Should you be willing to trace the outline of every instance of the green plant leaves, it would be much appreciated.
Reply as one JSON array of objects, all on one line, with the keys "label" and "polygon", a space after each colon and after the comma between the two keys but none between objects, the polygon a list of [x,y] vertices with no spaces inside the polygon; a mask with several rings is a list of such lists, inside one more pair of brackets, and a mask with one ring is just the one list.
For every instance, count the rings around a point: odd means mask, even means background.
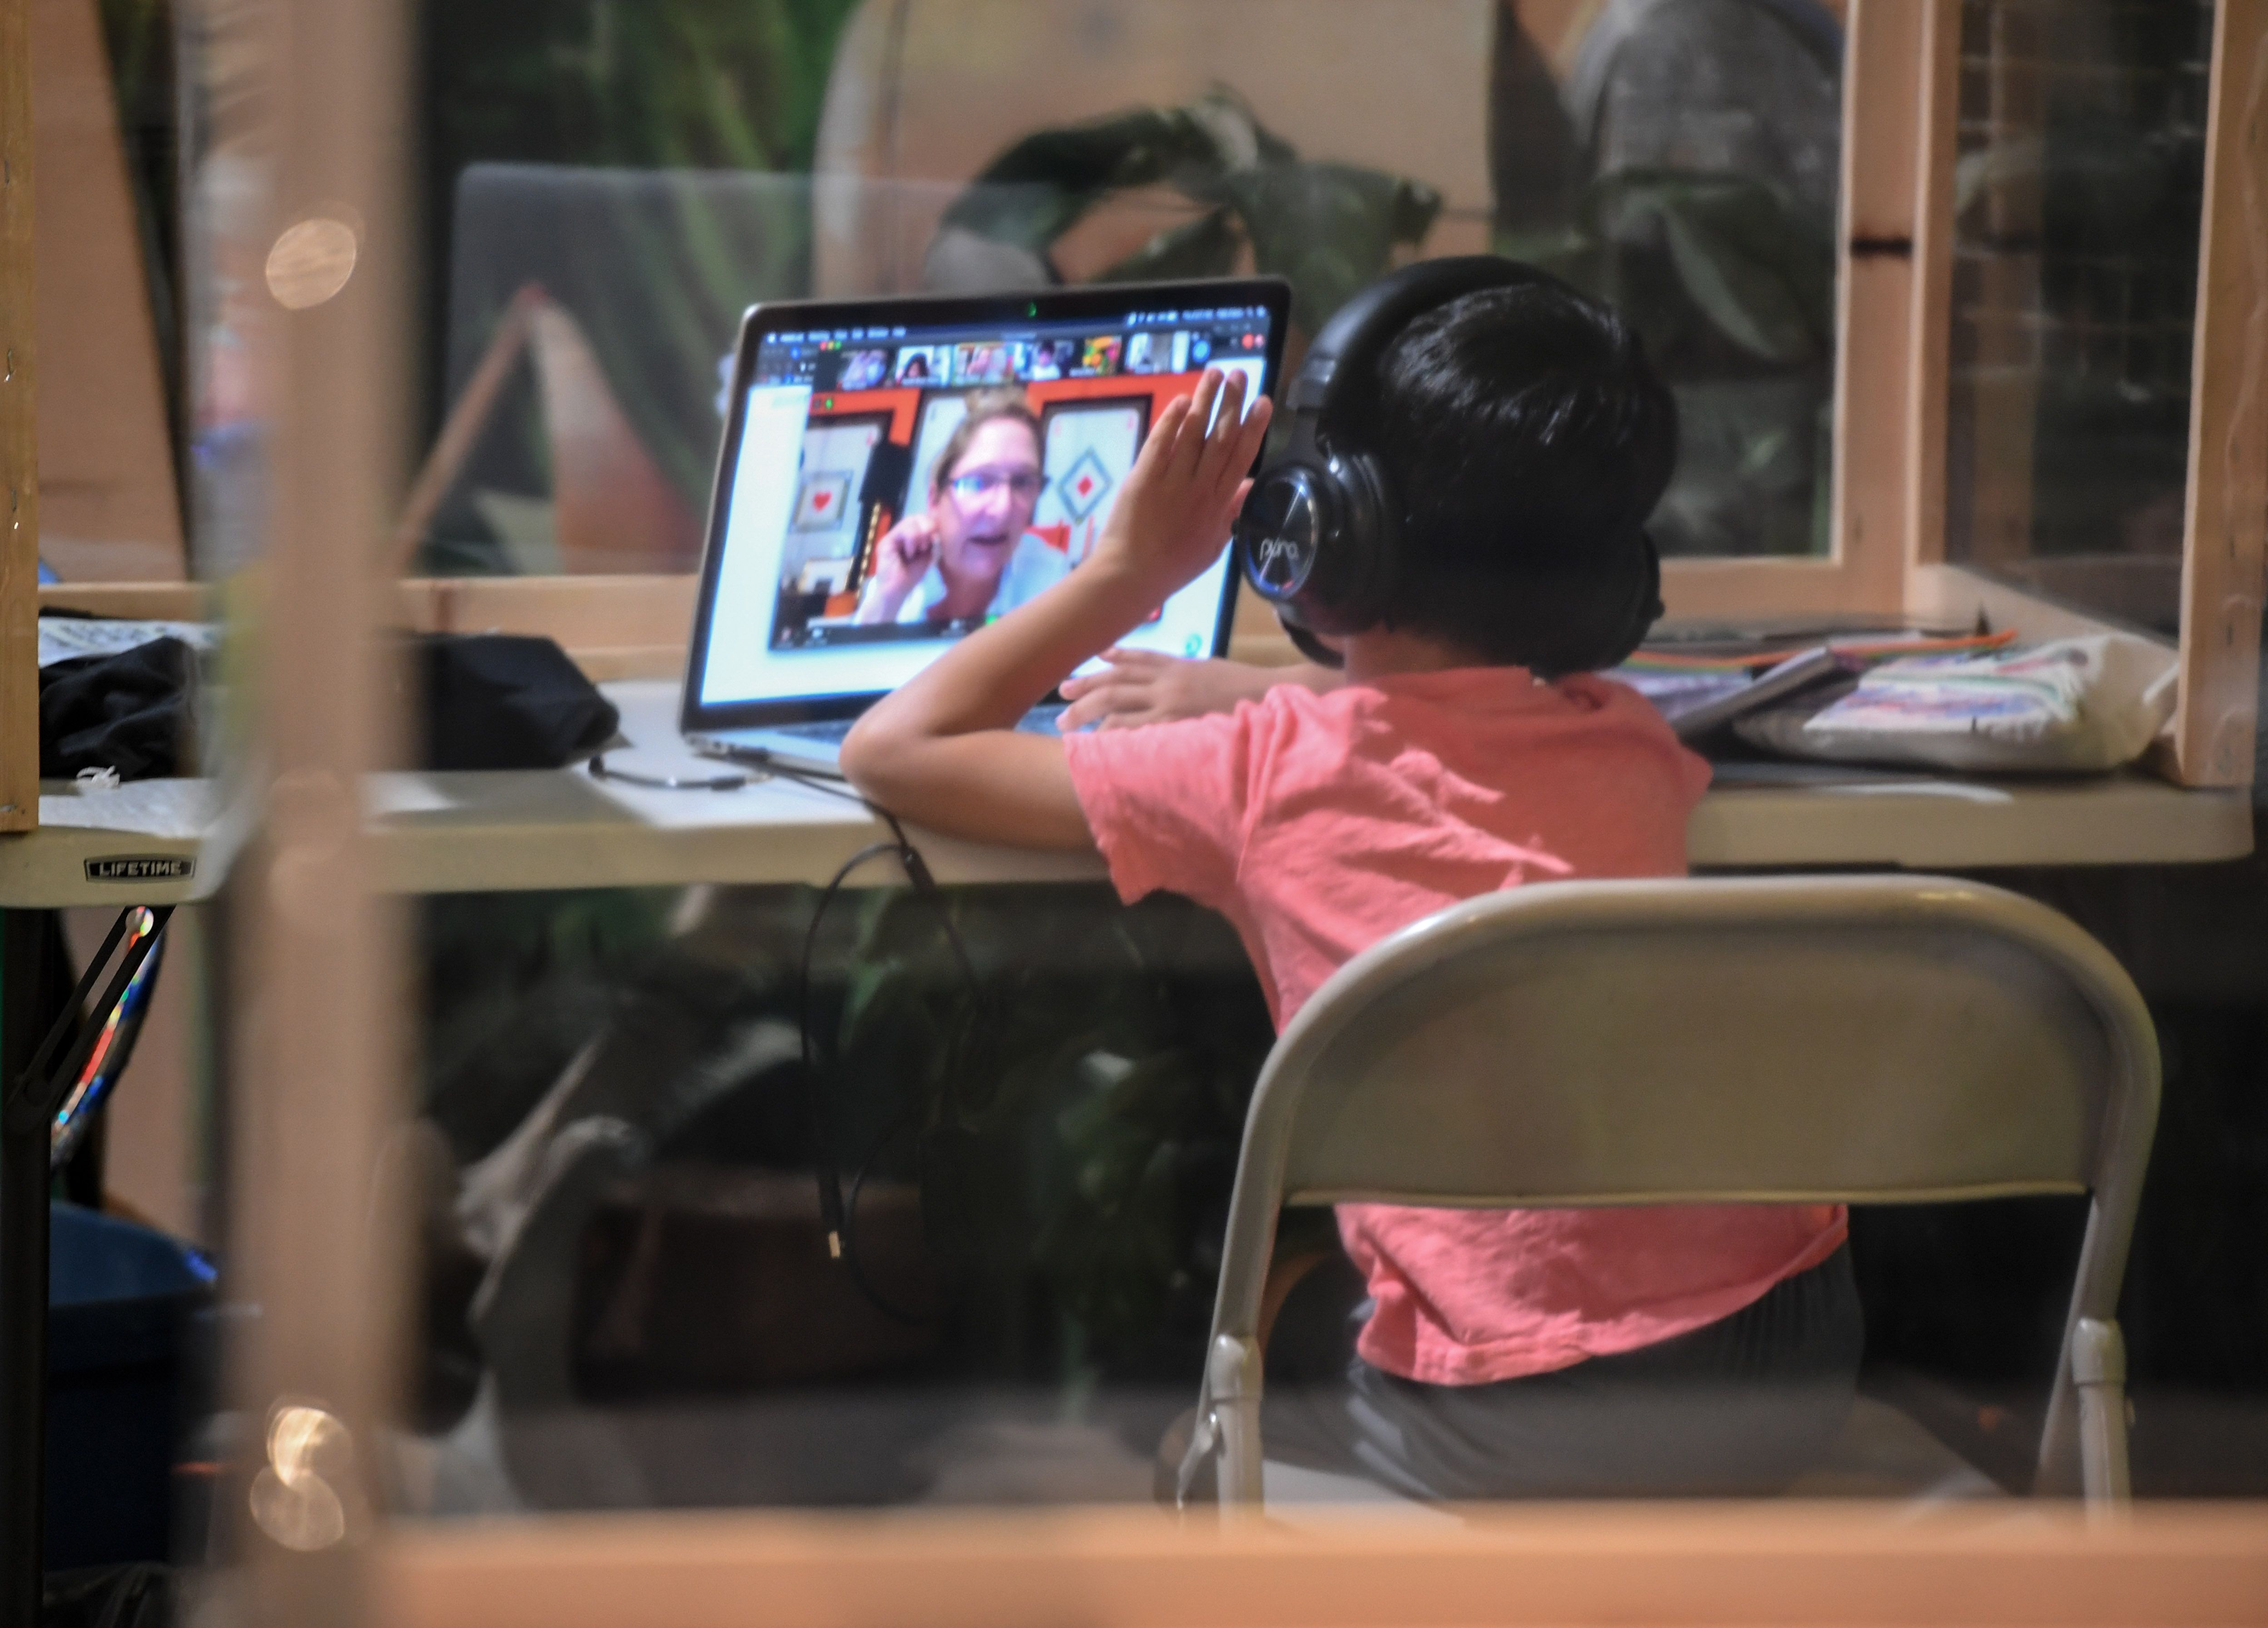
[{"label": "green plant leaves", "polygon": [[1083,215],[1113,192],[1219,168],[1226,161],[1213,125],[1184,110],[1138,109],[1086,123],[1034,133],[1012,144],[988,165],[945,212],[942,223],[1042,254]]},{"label": "green plant leaves", "polygon": [[[955,889],[948,907],[983,986],[974,997],[942,945],[934,900],[879,889],[864,902],[839,1023],[824,1064],[842,1159],[858,1165],[909,1109],[930,1127],[923,1178],[965,1274],[963,1293],[1010,1322],[971,1337],[1003,1342],[985,1360],[998,1369],[1027,1368],[1052,1351],[1121,1374],[1154,1366],[1179,1375],[1201,1347],[1244,1102],[1272,1035],[1248,963],[1226,923],[1177,899],[1123,908],[1106,889]],[[1037,1304],[1053,1311],[1059,1341],[1011,1330]]]},{"label": "green plant leaves", "polygon": [[1678,470],[1651,524],[1665,552],[1703,556],[1816,555],[1827,551],[1831,438],[1824,428],[1834,345],[1834,244],[1829,225],[1795,208],[1779,189],[1739,174],[1630,168],[1599,178],[1586,189],[1576,219],[1566,226],[1497,235],[1496,252],[1545,269],[1616,306],[1643,336],[1647,354],[1677,397],[1681,429]]},{"label": "green plant leaves", "polygon": [[1311,335],[1351,296],[1387,270],[1395,247],[1420,242],[1440,211],[1441,195],[1425,183],[1343,164],[1298,162],[1256,167],[1224,175],[1217,183],[1245,229],[1259,270],[1285,277],[1293,284],[1292,320]]},{"label": "green plant leaves", "polygon": [[1422,181],[1348,165],[1303,161],[1290,145],[1261,125],[1234,92],[1220,89],[1185,108],[1139,109],[1023,137],[998,156],[946,211],[943,223],[1042,255],[1086,212],[1115,195],[1138,187],[1168,185],[1205,210],[1198,217],[1167,229],[1102,275],[1105,281],[1224,275],[1233,269],[1247,245],[1258,271],[1286,277],[1293,286],[1293,320],[1312,333],[1351,295],[1386,270],[1396,249],[1422,242],[1442,208],[1440,194]]},{"label": "green plant leaves", "polygon": [[1784,365],[1815,360],[1830,353],[1835,253],[1830,232],[1793,209],[1776,188],[1748,177],[1673,171],[1627,170],[1602,178],[1592,188],[1587,210],[1600,236],[1612,242],[1642,241],[1658,233],[1687,295],[1726,338],[1758,358]]},{"label": "green plant leaves", "polygon": [[1143,247],[1102,273],[1099,280],[1108,282],[1137,281],[1226,276],[1232,272],[1243,240],[1232,211],[1225,206],[1154,235]]}]

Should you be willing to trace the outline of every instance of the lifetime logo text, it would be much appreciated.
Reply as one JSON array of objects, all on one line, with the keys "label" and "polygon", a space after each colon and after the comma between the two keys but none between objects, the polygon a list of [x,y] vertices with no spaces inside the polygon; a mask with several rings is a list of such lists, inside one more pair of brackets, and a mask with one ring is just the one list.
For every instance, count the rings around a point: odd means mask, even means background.
[{"label": "lifetime logo text", "polygon": [[192,858],[166,856],[119,856],[85,860],[85,875],[88,881],[122,881],[188,880],[195,875],[195,861]]}]

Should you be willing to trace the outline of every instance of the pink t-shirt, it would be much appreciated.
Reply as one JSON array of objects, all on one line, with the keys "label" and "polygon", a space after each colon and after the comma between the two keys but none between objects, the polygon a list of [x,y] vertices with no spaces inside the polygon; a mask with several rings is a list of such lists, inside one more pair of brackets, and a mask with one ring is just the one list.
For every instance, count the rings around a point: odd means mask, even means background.
[{"label": "pink t-shirt", "polygon": [[[1708,784],[1708,766],[1680,744],[1650,704],[1622,685],[1587,676],[1539,686],[1523,668],[1476,668],[1392,676],[1322,696],[1287,683],[1228,715],[1064,738],[1075,791],[1122,898],[1170,889],[1221,911],[1233,923],[1258,971],[1278,1029],[1343,962],[1388,933],[1452,902],[1535,880],[1683,875],[1687,820]],[[1684,1206],[1562,1211],[1480,1211],[1345,1204],[1337,1209],[1342,1236],[1376,1304],[1357,1349],[1385,1372],[1438,1384],[1479,1384],[1547,1371],[1660,1341],[1728,1315],[1833,1253],[1846,1230],[1840,1206]]]}]

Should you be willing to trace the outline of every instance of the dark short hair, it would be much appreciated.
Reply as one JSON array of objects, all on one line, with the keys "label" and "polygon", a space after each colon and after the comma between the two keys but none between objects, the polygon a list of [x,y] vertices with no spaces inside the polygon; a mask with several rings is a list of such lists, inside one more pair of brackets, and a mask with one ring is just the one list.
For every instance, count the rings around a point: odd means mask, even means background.
[{"label": "dark short hair", "polygon": [[933,499],[941,493],[979,430],[987,423],[1005,418],[1021,423],[1031,431],[1035,447],[1044,451],[1041,420],[1020,389],[994,388],[974,391],[967,398],[965,415],[950,433],[932,468],[929,496]]},{"label": "dark short hair", "polygon": [[1553,279],[1468,294],[1416,318],[1381,353],[1373,389],[1356,392],[1340,426],[1380,461],[1400,512],[1402,542],[1387,595],[1387,625],[1447,641],[1493,664],[1527,666],[1549,677],[1606,666],[1619,655],[1646,568],[1640,531],[1671,479],[1678,442],[1676,405],[1645,357],[1639,338],[1612,309]]}]

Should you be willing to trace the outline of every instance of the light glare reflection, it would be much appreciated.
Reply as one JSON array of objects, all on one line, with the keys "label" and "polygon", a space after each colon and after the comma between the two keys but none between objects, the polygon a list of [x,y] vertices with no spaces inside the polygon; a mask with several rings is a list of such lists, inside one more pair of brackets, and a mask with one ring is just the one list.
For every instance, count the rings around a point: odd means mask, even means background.
[{"label": "light glare reflection", "polygon": [[271,294],[285,309],[300,310],[320,305],[338,294],[353,275],[358,254],[358,236],[350,224],[328,217],[317,217],[294,223],[277,237],[266,260],[265,278]]},{"label": "light glare reflection", "polygon": [[259,1529],[284,1548],[309,1553],[336,1544],[348,1535],[347,1504],[328,1477],[352,1475],[353,1441],[345,1425],[327,1410],[306,1403],[284,1403],[274,1409],[267,1437],[268,1463],[254,1477],[249,1494],[249,1509]]}]

